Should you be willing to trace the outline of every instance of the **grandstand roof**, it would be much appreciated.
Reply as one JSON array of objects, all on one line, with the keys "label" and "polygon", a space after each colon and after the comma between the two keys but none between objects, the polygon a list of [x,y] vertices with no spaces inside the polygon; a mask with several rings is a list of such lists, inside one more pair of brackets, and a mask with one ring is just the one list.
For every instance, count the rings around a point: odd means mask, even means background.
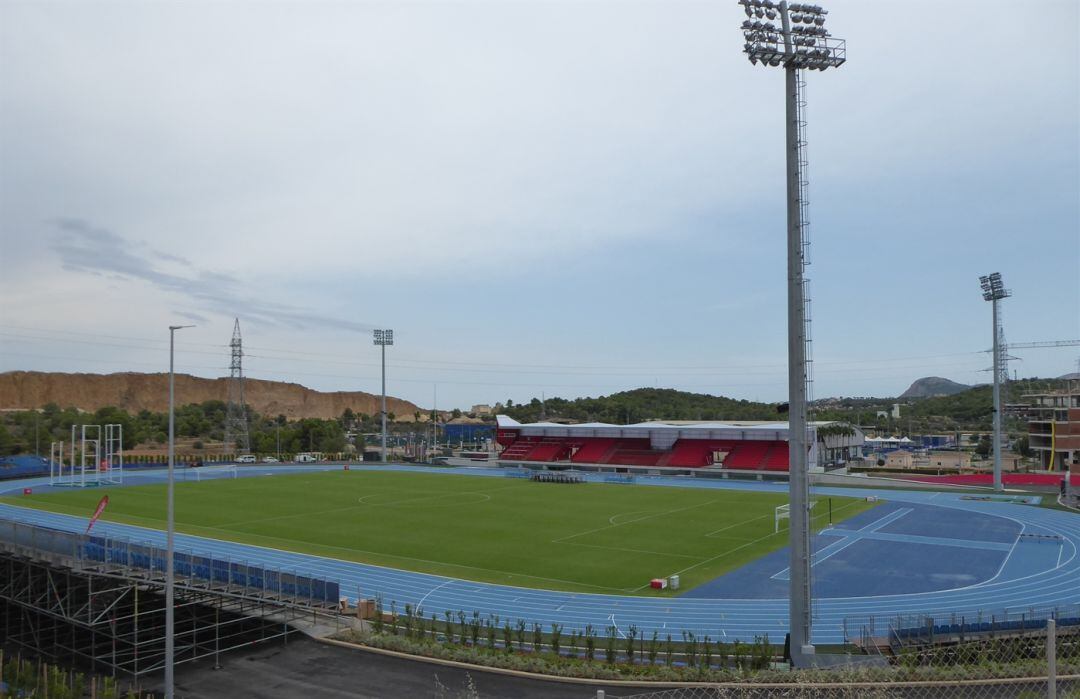
[{"label": "grandstand roof", "polygon": [[[509,429],[541,427],[604,428],[613,428],[686,429],[703,429],[744,428],[774,430],[779,429],[788,430],[788,421],[754,421],[750,420],[712,421],[655,420],[629,424],[619,424],[596,422],[573,424],[567,424],[548,422],[521,423],[505,415],[496,415],[498,428]],[[821,426],[834,423],[836,421],[814,421],[809,424],[816,426]]]},{"label": "grandstand roof", "polygon": [[497,422],[499,430],[514,430],[525,436],[647,438],[667,434],[669,439],[738,439],[787,440],[788,422],[738,421],[725,422],[653,421],[622,425],[596,422],[571,425],[558,424],[547,422],[521,423],[505,415],[497,415]]},{"label": "grandstand roof", "polygon": [[[615,424],[596,422],[566,425],[549,422],[521,423],[505,415],[496,415],[499,430],[513,430],[524,436],[573,437],[655,438],[664,441],[681,439],[787,440],[789,423],[785,421],[750,421],[742,420],[722,421],[665,421],[657,420],[628,424]],[[818,421],[809,423],[815,428],[830,424],[834,421]]]}]

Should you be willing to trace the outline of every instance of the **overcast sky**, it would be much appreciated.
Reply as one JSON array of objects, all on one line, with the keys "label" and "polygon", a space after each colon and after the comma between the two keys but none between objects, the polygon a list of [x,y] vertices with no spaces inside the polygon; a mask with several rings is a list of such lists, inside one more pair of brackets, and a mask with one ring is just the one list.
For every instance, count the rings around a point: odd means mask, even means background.
[{"label": "overcast sky", "polygon": [[[646,385],[773,401],[786,397],[783,71],[752,66],[741,53],[741,8],[733,0],[420,2],[2,2],[0,10],[0,370],[167,371],[168,324],[195,323],[178,335],[177,370],[209,377],[227,375],[233,317],[242,322],[248,377],[293,381],[322,390],[379,390],[379,364],[370,329],[393,327],[396,343],[388,352],[389,392],[429,407],[437,387],[440,408],[546,396],[598,395]],[[1003,304],[1007,340],[1021,342],[1080,338],[1080,22],[1076,0],[1010,2],[832,0],[826,27],[849,42],[848,65],[807,76],[815,395],[897,395],[920,376],[938,375],[969,384],[988,380],[991,310],[979,295],[978,276],[999,270],[1015,295]],[[1047,377],[1077,370],[1080,348],[1014,350],[1018,375]]]}]

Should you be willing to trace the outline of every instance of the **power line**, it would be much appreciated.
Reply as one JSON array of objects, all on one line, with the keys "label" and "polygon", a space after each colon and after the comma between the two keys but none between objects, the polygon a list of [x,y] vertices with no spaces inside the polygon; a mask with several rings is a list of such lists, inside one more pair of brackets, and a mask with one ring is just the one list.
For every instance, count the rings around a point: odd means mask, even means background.
[{"label": "power line", "polygon": [[[404,369],[444,369],[484,373],[520,373],[570,375],[578,372],[569,370],[588,370],[595,376],[598,369],[602,375],[620,376],[638,373],[668,376],[677,375],[727,375],[732,372],[741,373],[754,369],[767,369],[784,370],[786,365],[779,363],[740,365],[736,364],[714,365],[667,365],[681,371],[658,370],[654,365],[560,365],[523,363],[467,362],[448,360],[421,360],[396,358],[390,365]],[[984,351],[961,352],[861,360],[826,360],[815,362],[819,366],[882,365],[900,361],[981,355]],[[130,349],[156,350],[161,348],[82,339],[72,340],[0,331],[0,336],[43,341],[116,347]],[[373,362],[318,360],[299,357],[281,357],[268,354],[245,354],[249,357],[282,361],[333,364],[348,366],[375,367],[380,365]],[[331,357],[343,357],[350,356],[325,353],[312,353],[264,348],[269,351]],[[200,350],[184,350],[188,354],[204,354],[217,356],[219,352]],[[124,339],[120,336],[98,335],[90,333],[76,333],[85,336]],[[217,347],[223,349],[228,346],[205,343],[188,343],[195,346]],[[893,368],[899,369],[941,365],[936,363]],[[140,337],[139,342],[158,342]],[[709,370],[723,369],[715,374]],[[407,366],[410,364],[419,364],[428,366]],[[64,331],[46,331],[60,334]],[[467,367],[484,367],[472,369]]]}]

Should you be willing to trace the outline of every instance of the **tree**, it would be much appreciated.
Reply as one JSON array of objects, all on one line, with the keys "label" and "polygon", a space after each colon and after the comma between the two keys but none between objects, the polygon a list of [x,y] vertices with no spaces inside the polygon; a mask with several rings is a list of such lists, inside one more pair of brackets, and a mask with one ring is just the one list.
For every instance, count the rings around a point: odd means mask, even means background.
[{"label": "tree", "polygon": [[1018,438],[1014,444],[1014,448],[1017,453],[1023,457],[1027,457],[1031,455],[1030,442],[1029,437],[1025,435]]},{"label": "tree", "polygon": [[0,455],[5,456],[15,454],[21,452],[21,447],[8,430],[6,426],[0,423]]},{"label": "tree", "polygon": [[983,436],[978,443],[975,449],[975,453],[983,457],[985,457],[991,453],[992,449],[992,444],[990,436]]}]

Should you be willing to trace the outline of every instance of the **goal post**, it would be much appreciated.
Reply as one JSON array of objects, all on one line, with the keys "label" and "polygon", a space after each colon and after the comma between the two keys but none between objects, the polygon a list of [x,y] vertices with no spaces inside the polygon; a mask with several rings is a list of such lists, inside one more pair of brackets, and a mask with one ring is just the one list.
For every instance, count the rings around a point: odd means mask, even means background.
[{"label": "goal post", "polygon": [[[774,534],[780,532],[780,521],[783,519],[790,519],[790,503],[778,506],[774,509]],[[812,511],[817,502],[812,500],[808,504],[808,509]]]},{"label": "goal post", "polygon": [[206,467],[188,467],[183,471],[185,480],[194,480],[200,482],[206,480],[237,478],[237,467],[234,465],[222,465],[224,466]]}]

